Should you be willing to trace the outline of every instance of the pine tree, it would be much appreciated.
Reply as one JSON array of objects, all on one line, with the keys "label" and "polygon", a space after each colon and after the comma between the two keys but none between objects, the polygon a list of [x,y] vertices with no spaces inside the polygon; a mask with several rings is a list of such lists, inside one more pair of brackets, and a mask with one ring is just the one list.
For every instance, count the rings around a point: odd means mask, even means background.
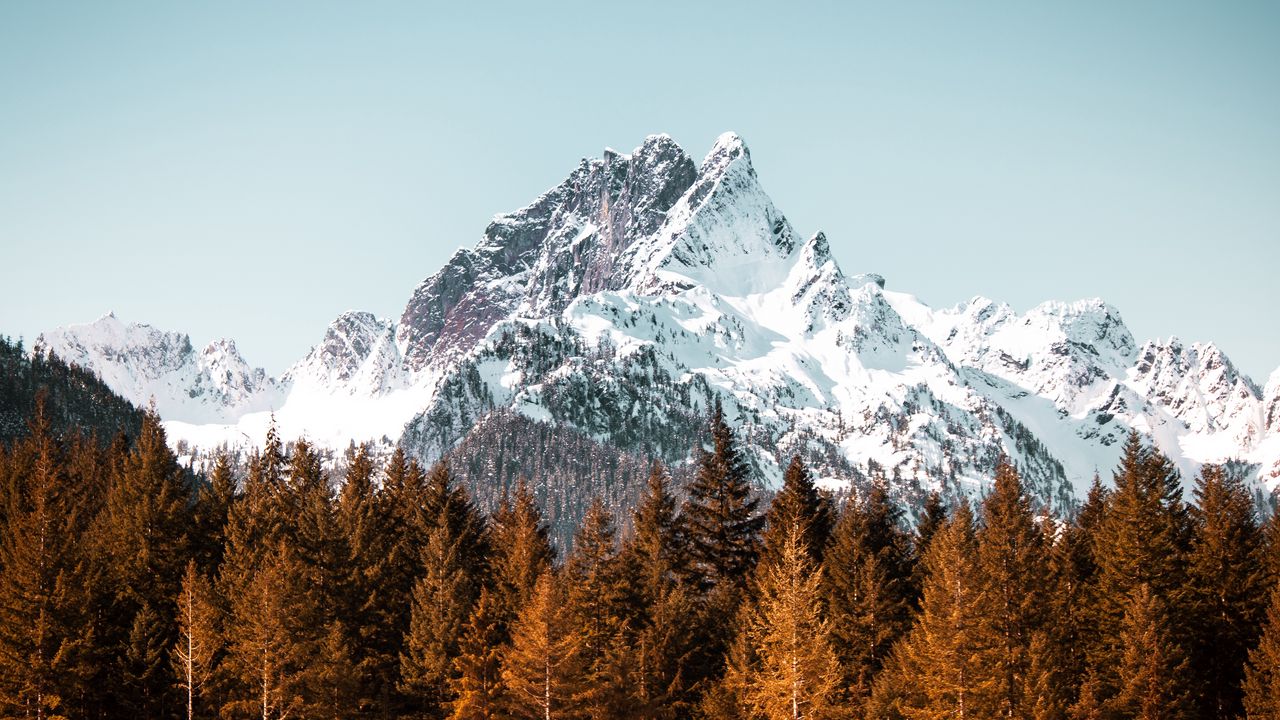
[{"label": "pine tree", "polygon": [[621,552],[620,572],[631,587],[633,607],[625,633],[615,640],[614,656],[622,656],[628,669],[629,703],[632,717],[655,720],[688,716],[691,711],[693,699],[690,670],[696,650],[698,608],[694,597],[679,581],[687,565],[682,524],[677,514],[676,501],[670,490],[670,477],[662,464],[654,462],[647,487],[633,514],[633,534],[625,543]]},{"label": "pine tree", "polygon": [[564,569],[568,618],[573,631],[581,640],[586,683],[582,699],[585,713],[592,718],[608,717],[621,704],[626,693],[624,682],[614,670],[611,652],[622,632],[624,617],[631,613],[616,562],[616,533],[612,516],[605,508],[598,495],[592,501],[576,534],[573,548]]},{"label": "pine tree", "polygon": [[753,646],[753,655],[759,660],[744,683],[744,702],[756,715],[771,720],[817,720],[840,716],[839,689],[842,674],[830,638],[830,626],[824,615],[821,599],[821,572],[810,557],[806,546],[810,540],[803,525],[793,523],[792,530],[784,540],[780,556],[763,566],[758,603],[753,608],[744,634]]},{"label": "pine tree", "polygon": [[98,530],[103,547],[111,559],[109,566],[117,593],[115,613],[125,631],[117,657],[128,712],[149,716],[163,715],[179,703],[172,693],[166,658],[176,639],[172,601],[179,589],[182,573],[192,548],[189,530],[192,524],[193,486],[167,445],[165,435],[154,409],[147,410],[138,438],[109,487]]},{"label": "pine tree", "polygon": [[[1085,643],[1092,653],[1087,664],[1096,671],[1102,699],[1109,700],[1119,688],[1116,673],[1122,662],[1123,648],[1119,641],[1126,622],[1130,600],[1142,585],[1161,605],[1175,613],[1173,621],[1178,626],[1185,621],[1176,615],[1188,606],[1186,552],[1188,523],[1177,472],[1166,458],[1157,451],[1145,448],[1137,433],[1131,433],[1115,476],[1115,490],[1108,496],[1106,508],[1095,532],[1092,555],[1099,566],[1091,593],[1091,615],[1093,638]],[[1178,681],[1189,682],[1184,676]]]},{"label": "pine tree", "polygon": [[1140,720],[1174,720],[1193,717],[1185,687],[1185,676],[1189,669],[1180,647],[1174,640],[1166,611],[1146,584],[1138,587],[1130,598],[1119,640],[1122,651],[1118,674],[1118,691],[1107,707],[1115,716]]},{"label": "pine tree", "polygon": [[1049,649],[1043,645],[1051,639],[1043,634],[1048,582],[1041,531],[1035,524],[1029,499],[1024,492],[1017,471],[1003,458],[997,465],[993,490],[982,504],[983,522],[977,533],[977,568],[981,585],[980,613],[976,618],[986,651],[981,657],[979,671],[993,681],[992,705],[986,711],[994,716],[1016,718],[1029,716],[1033,705],[1024,698],[1031,676],[1031,648],[1033,637],[1040,636],[1042,654]]},{"label": "pine tree", "polygon": [[856,708],[861,706],[869,696],[875,678],[889,657],[890,649],[909,628],[914,615],[914,566],[909,535],[901,526],[901,512],[891,500],[884,482],[873,483],[865,499],[850,500],[838,519],[826,554],[824,592],[832,627],[832,643],[846,675],[843,683],[847,703]]},{"label": "pine tree", "polygon": [[204,693],[215,668],[215,663],[222,649],[222,639],[219,627],[219,610],[214,600],[212,585],[198,572],[194,559],[188,563],[175,604],[178,639],[172,650],[172,668],[186,702],[186,717],[190,720],[203,715]]},{"label": "pine tree", "polygon": [[77,485],[65,475],[63,448],[54,438],[39,397],[27,440],[18,443],[6,461],[11,467],[12,486],[7,489],[0,536],[0,712],[12,716],[47,718],[75,714],[88,709],[85,699],[93,694],[91,685],[105,656],[97,655],[87,590],[93,571],[80,543],[88,527],[87,506],[74,492]]},{"label": "pine tree", "polygon": [[748,469],[733,433],[725,421],[720,403],[717,401],[710,423],[714,447],[712,452],[701,451],[696,477],[688,488],[688,496],[682,514],[686,521],[691,554],[691,571],[696,585],[708,589],[724,586],[739,591],[744,587],[757,558],[759,533],[764,519],[756,513],[758,500],[753,497],[748,477]]},{"label": "pine tree", "polygon": [[1261,639],[1257,647],[1250,651],[1243,684],[1245,716],[1250,720],[1275,720],[1280,717],[1280,585],[1270,593]]},{"label": "pine tree", "polygon": [[937,490],[929,492],[916,525],[913,546],[913,589],[917,605],[926,572],[923,561],[932,539],[945,523],[948,516],[947,509],[941,494]]},{"label": "pine tree", "polygon": [[226,540],[225,534],[229,513],[237,495],[236,477],[232,460],[228,453],[222,452],[216,457],[207,482],[200,485],[193,514],[194,537],[193,544],[203,570],[215,574],[222,561]]},{"label": "pine tree", "polygon": [[501,660],[505,647],[498,605],[489,589],[483,588],[460,639],[458,655],[454,659],[454,672],[450,679],[450,689],[452,698],[450,718],[454,720],[495,720],[501,717]]},{"label": "pine tree", "polygon": [[830,498],[821,494],[815,486],[811,475],[799,455],[794,455],[784,474],[782,488],[774,498],[765,515],[765,529],[762,536],[761,561],[780,558],[786,539],[794,526],[806,527],[806,535],[801,540],[805,550],[815,562],[821,562],[834,522],[834,512]]},{"label": "pine tree", "polygon": [[1188,565],[1195,619],[1193,627],[1196,640],[1191,664],[1201,688],[1197,716],[1205,718],[1235,718],[1241,713],[1243,672],[1249,649],[1256,644],[1266,599],[1265,569],[1262,563],[1262,537],[1256,519],[1251,495],[1239,480],[1228,476],[1220,466],[1204,465],[1196,486],[1197,507],[1193,508],[1194,534]]},{"label": "pine tree", "polygon": [[899,709],[905,717],[913,720],[958,719],[988,717],[981,708],[990,708],[995,683],[992,677],[981,672],[980,657],[988,651],[977,621],[982,592],[977,561],[977,546],[972,512],[963,502],[931,541],[924,561],[927,569],[919,618],[910,633],[902,640],[901,655],[897,672],[901,685],[913,684],[919,696],[905,698]]},{"label": "pine tree", "polygon": [[549,569],[554,559],[554,552],[550,544],[548,531],[532,493],[522,480],[517,486],[513,498],[505,497],[493,518],[492,537],[493,556],[492,565],[495,599],[499,604],[504,628],[531,599],[538,578]]},{"label": "pine tree", "polygon": [[505,717],[533,720],[552,720],[581,717],[584,663],[582,655],[583,639],[571,632],[564,607],[564,592],[551,570],[539,576],[530,600],[521,610],[512,628],[512,642],[503,660],[503,681],[506,703]]},{"label": "pine tree", "polygon": [[270,720],[279,720],[317,710],[314,706],[320,699],[317,684],[311,674],[327,630],[321,609],[313,605],[315,596],[308,591],[309,573],[286,540],[281,538],[263,552],[251,572],[236,577],[225,593],[229,607],[226,631],[226,655],[221,665],[226,682],[222,715],[227,716],[252,716]]},{"label": "pine tree", "polygon": [[345,481],[339,495],[336,511],[337,524],[349,554],[345,563],[347,574],[344,585],[349,594],[340,604],[340,616],[352,638],[351,661],[357,669],[357,678],[365,680],[355,693],[361,697],[360,705],[376,714],[385,715],[391,712],[398,680],[399,658],[404,630],[398,623],[400,598],[396,597],[394,580],[397,569],[391,564],[399,559],[393,551],[397,529],[387,518],[373,483],[374,465],[366,446],[361,446],[349,455]]}]

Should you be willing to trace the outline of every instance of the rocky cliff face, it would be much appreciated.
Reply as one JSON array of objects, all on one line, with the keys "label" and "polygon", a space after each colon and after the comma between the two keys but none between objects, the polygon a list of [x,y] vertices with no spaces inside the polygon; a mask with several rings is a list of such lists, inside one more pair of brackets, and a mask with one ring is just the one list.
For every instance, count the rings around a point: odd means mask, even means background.
[{"label": "rocky cliff face", "polygon": [[830,485],[856,484],[882,473],[908,506],[936,487],[955,495],[982,494],[1001,452],[1014,458],[1043,507],[1067,510],[1097,472],[1107,476],[1131,427],[1149,436],[1191,476],[1201,462],[1235,459],[1247,463],[1263,486],[1280,483],[1280,379],[1258,389],[1216,346],[1165,341],[1137,344],[1116,309],[1099,300],[1045,303],[1025,313],[981,297],[953,308],[932,309],[873,275],[845,275],[822,232],[804,239],[767,197],[740,137],[723,134],[699,165],[667,136],[652,136],[633,152],[582,161],[566,180],[523,209],[496,217],[473,248],[461,250],[414,291],[397,323],[354,312],[337,318],[313,350],[277,382],[254,372],[226,345],[195,354],[183,336],[134,327],[125,340],[98,341],[118,331],[70,327],[48,335],[49,346],[99,370],[111,385],[130,398],[153,394],[175,437],[202,444],[260,439],[270,405],[283,432],[340,447],[352,440],[398,443],[429,460],[465,447],[477,464],[475,428],[514,428],[528,421],[556,427],[547,437],[573,437],[631,458],[688,459],[707,408],[717,397],[754,450],[752,462],[763,484],[777,483],[788,455],[802,453]]}]

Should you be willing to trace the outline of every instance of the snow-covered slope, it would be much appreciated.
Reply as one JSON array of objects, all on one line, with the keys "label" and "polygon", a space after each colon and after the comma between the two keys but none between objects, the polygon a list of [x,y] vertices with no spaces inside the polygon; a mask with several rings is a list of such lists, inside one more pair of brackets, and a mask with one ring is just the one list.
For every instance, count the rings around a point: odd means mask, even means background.
[{"label": "snow-covered slope", "polygon": [[191,423],[213,423],[233,421],[247,413],[269,408],[282,397],[280,385],[260,368],[251,368],[239,353],[233,340],[216,340],[198,352],[193,346],[188,335],[162,331],[145,324],[124,323],[110,313],[89,324],[67,326],[43,333],[35,344],[51,350],[66,360],[95,371],[115,392],[143,407],[153,401],[162,418]]},{"label": "snow-covered slope", "polygon": [[476,247],[461,250],[416,288],[396,323],[353,311],[336,319],[317,346],[276,381],[252,374],[233,351],[193,353],[184,337],[109,319],[47,333],[45,342],[70,359],[95,367],[118,392],[141,401],[153,394],[174,438],[205,446],[259,441],[273,409],[282,432],[336,447],[363,440],[395,441],[430,460],[455,446],[481,418],[500,408],[567,427],[628,452],[684,459],[708,406],[717,396],[756,451],[752,459],[764,482],[777,482],[786,454],[802,452],[829,484],[851,483],[882,472],[908,503],[932,488],[981,495],[1001,452],[1012,456],[1045,507],[1067,508],[1097,472],[1107,476],[1131,427],[1149,435],[1191,475],[1202,462],[1236,459],[1251,464],[1260,480],[1274,486],[1280,475],[1280,371],[1260,390],[1213,344],[1136,343],[1116,309],[1099,300],[1045,303],[1024,313],[981,297],[953,308],[933,309],[908,294],[886,290],[883,277],[844,274],[822,233],[801,237],[764,192],[742,139],[728,132],[698,165],[667,136],[651,136],[633,152],[582,161],[566,180],[523,209],[494,218]]}]

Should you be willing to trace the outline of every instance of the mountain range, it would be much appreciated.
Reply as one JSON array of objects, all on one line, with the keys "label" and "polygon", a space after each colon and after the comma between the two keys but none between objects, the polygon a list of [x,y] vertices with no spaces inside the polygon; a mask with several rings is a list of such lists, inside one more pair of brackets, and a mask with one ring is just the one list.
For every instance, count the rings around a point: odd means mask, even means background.
[{"label": "mountain range", "polygon": [[777,486],[787,457],[801,453],[828,487],[848,486],[882,474],[909,505],[931,489],[973,497],[985,494],[1000,453],[1013,458],[1037,502],[1049,510],[1070,511],[1097,473],[1107,479],[1132,428],[1173,458],[1188,481],[1206,461],[1225,463],[1250,481],[1260,499],[1280,485],[1280,368],[1259,386],[1212,343],[1134,339],[1117,309],[1098,299],[1044,303],[1024,313],[982,296],[949,308],[930,307],[877,275],[845,273],[822,233],[801,237],[764,192],[743,139],[726,132],[699,164],[666,135],[649,136],[636,150],[583,160],[565,180],[522,209],[495,217],[474,247],[461,249],[413,291],[399,319],[348,311],[334,320],[310,352],[277,378],[249,364],[228,339],[197,350],[186,336],[110,316],[44,332],[36,344],[97,373],[115,392],[142,405],[153,400],[172,441],[188,458],[220,446],[249,447],[261,442],[273,417],[282,434],[339,450],[353,441],[400,446],[428,462],[464,446],[474,430],[497,422],[547,425],[628,457],[687,461],[716,398],[751,449],[751,463],[763,487]]}]

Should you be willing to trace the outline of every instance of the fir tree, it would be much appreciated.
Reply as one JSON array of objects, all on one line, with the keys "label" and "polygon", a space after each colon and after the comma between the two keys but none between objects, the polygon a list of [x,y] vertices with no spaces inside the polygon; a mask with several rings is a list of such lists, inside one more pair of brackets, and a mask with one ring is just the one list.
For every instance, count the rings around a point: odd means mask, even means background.
[{"label": "fir tree", "polygon": [[222,561],[226,540],[225,533],[230,510],[236,499],[237,489],[233,461],[227,452],[217,454],[207,482],[200,485],[193,514],[193,524],[195,531],[194,545],[200,561],[201,568],[207,573],[215,573]]},{"label": "fir tree", "polygon": [[326,628],[321,610],[313,605],[314,595],[306,591],[310,575],[285,539],[280,539],[264,552],[251,572],[239,576],[224,590],[229,606],[226,633],[226,655],[221,665],[226,684],[222,714],[233,717],[249,715],[267,720],[279,720],[316,710],[314,705],[320,698],[312,676]]},{"label": "fir tree", "polygon": [[892,647],[908,629],[914,614],[914,588],[910,538],[901,525],[901,512],[891,500],[883,481],[875,482],[863,501],[850,500],[838,520],[826,555],[824,593],[832,626],[832,643],[846,675],[843,685],[847,703],[859,708],[870,694],[874,679],[888,658]]},{"label": "fir tree", "polygon": [[795,526],[806,528],[805,536],[801,540],[803,548],[815,562],[821,562],[834,522],[834,511],[829,497],[822,495],[815,486],[811,475],[799,455],[794,455],[784,474],[782,488],[773,499],[765,515],[765,528],[762,538],[761,561],[780,558],[786,540]]},{"label": "fir tree", "polygon": [[938,718],[988,718],[983,709],[990,707],[995,684],[993,676],[982,673],[981,658],[988,650],[977,621],[982,591],[977,563],[977,546],[972,513],[963,502],[931,541],[924,561],[927,569],[919,618],[911,631],[902,641],[901,656],[897,669],[899,686],[914,685],[916,690],[899,707],[903,715],[913,720],[930,720]]},{"label": "fir tree", "polygon": [[505,497],[493,518],[492,539],[493,554],[492,565],[495,599],[500,607],[504,628],[531,599],[538,578],[550,568],[554,557],[546,526],[532,494],[522,480],[517,486],[513,498]]},{"label": "fir tree", "polygon": [[582,653],[583,639],[572,632],[564,607],[564,593],[552,571],[546,571],[539,577],[529,601],[521,610],[512,628],[512,641],[504,658],[502,675],[506,702],[505,717],[532,720],[552,720],[581,717],[584,667]]},{"label": "fir tree", "polygon": [[498,606],[491,592],[483,588],[460,640],[458,656],[454,658],[454,672],[450,679],[450,689],[452,698],[450,718],[454,720],[495,720],[501,717],[501,661],[505,646]]},{"label": "fir tree", "polygon": [[[977,568],[982,588],[978,632],[984,636],[982,644],[988,648],[981,658],[980,672],[991,677],[994,683],[989,712],[994,716],[1010,718],[1025,717],[1031,714],[1032,706],[1024,697],[1031,675],[1031,641],[1044,628],[1048,581],[1043,553],[1043,537],[1033,518],[1029,499],[1023,491],[1017,472],[1004,458],[997,465],[993,490],[982,503],[983,521],[978,533]],[[1051,639],[1041,633],[1042,653],[1049,649],[1043,645]]]},{"label": "fir tree", "polygon": [[222,639],[219,627],[219,610],[214,600],[212,587],[207,579],[199,573],[194,561],[189,561],[175,603],[175,611],[178,639],[172,650],[172,666],[179,688],[185,697],[187,719],[191,720],[204,714],[201,710],[205,704],[205,692],[222,648]]},{"label": "fir tree", "polygon": [[633,717],[655,720],[688,716],[693,698],[689,668],[696,650],[697,604],[690,591],[679,582],[687,565],[682,528],[676,509],[676,501],[670,490],[670,478],[664,466],[655,462],[652,467],[647,487],[633,514],[633,533],[621,551],[620,572],[629,578],[636,605],[632,610],[626,630],[616,641],[615,655],[624,656],[629,669],[629,704]]},{"label": "fir tree", "polygon": [[64,476],[62,449],[53,437],[39,399],[27,439],[17,445],[7,462],[17,465],[13,474],[15,484],[7,490],[0,539],[0,710],[7,715],[43,718],[77,714],[99,670],[97,664],[107,658],[97,655],[86,590],[92,571],[79,542],[88,527],[87,508],[73,492],[76,485]]},{"label": "fir tree", "polygon": [[809,556],[806,528],[797,522],[783,542],[780,556],[763,566],[759,598],[750,615],[745,635],[753,646],[753,656],[758,659],[743,683],[745,704],[757,716],[769,719],[816,720],[840,716],[839,689],[842,674],[830,640],[830,626],[824,615],[821,599],[821,572]]},{"label": "fir tree", "polygon": [[1107,706],[1115,716],[1140,720],[1174,720],[1193,717],[1185,687],[1185,675],[1189,669],[1181,649],[1172,636],[1173,631],[1164,608],[1146,584],[1139,586],[1130,598],[1119,640],[1122,651],[1118,675],[1118,691]]},{"label": "fir tree", "polygon": [[1270,592],[1260,643],[1250,653],[1243,686],[1244,692],[1243,703],[1248,720],[1275,720],[1280,717],[1280,585]]},{"label": "fir tree", "polygon": [[739,590],[744,587],[757,558],[759,533],[764,519],[756,513],[758,500],[753,497],[748,477],[748,469],[733,433],[725,421],[720,403],[717,401],[710,423],[714,448],[712,452],[701,452],[696,476],[687,490],[688,496],[683,510],[691,553],[691,571],[697,586],[708,589],[725,586]]},{"label": "fir tree", "polygon": [[612,517],[597,495],[592,502],[576,535],[573,550],[568,559],[565,570],[567,612],[573,633],[580,639],[586,684],[581,698],[585,714],[593,719],[629,715],[625,669],[619,666],[617,653],[625,619],[631,614],[629,590],[616,562],[616,533]]},{"label": "fir tree", "polygon": [[396,542],[395,525],[386,518],[373,484],[374,465],[366,446],[361,446],[349,455],[346,477],[337,503],[337,524],[349,554],[345,564],[348,575],[344,584],[349,594],[340,604],[341,616],[352,638],[351,661],[357,669],[356,676],[364,681],[357,691],[361,698],[361,706],[383,716],[391,711],[398,678],[398,665],[404,629],[399,626],[398,604],[409,604],[395,594],[396,586],[394,580],[397,570],[392,563],[400,559],[393,551]]},{"label": "fir tree", "polygon": [[[1115,489],[1108,497],[1106,508],[1094,534],[1093,554],[1098,566],[1095,585],[1091,592],[1093,641],[1085,643],[1093,653],[1087,664],[1096,670],[1102,698],[1107,701],[1118,688],[1117,668],[1121,667],[1123,651],[1120,639],[1126,623],[1130,598],[1144,585],[1162,606],[1180,611],[1188,605],[1186,555],[1187,527],[1186,511],[1180,500],[1181,490],[1177,473],[1167,459],[1157,451],[1146,449],[1136,433],[1131,433],[1115,478]],[[1176,616],[1172,621],[1179,625],[1184,619]]]},{"label": "fir tree", "polygon": [[1191,665],[1202,689],[1197,715],[1204,718],[1235,718],[1241,713],[1243,671],[1249,649],[1256,645],[1266,597],[1265,570],[1262,563],[1262,536],[1257,524],[1251,495],[1239,480],[1228,476],[1220,466],[1204,465],[1195,490],[1197,507],[1193,508],[1194,534],[1188,565],[1195,617],[1193,628],[1196,639]]},{"label": "fir tree", "polygon": [[428,524],[422,555],[424,574],[414,586],[409,629],[401,658],[401,689],[433,712],[440,713],[451,699],[446,693],[454,669],[453,662],[464,627],[481,587],[486,537],[484,522],[463,490],[454,484],[447,465],[438,464],[427,479],[425,511]]}]

